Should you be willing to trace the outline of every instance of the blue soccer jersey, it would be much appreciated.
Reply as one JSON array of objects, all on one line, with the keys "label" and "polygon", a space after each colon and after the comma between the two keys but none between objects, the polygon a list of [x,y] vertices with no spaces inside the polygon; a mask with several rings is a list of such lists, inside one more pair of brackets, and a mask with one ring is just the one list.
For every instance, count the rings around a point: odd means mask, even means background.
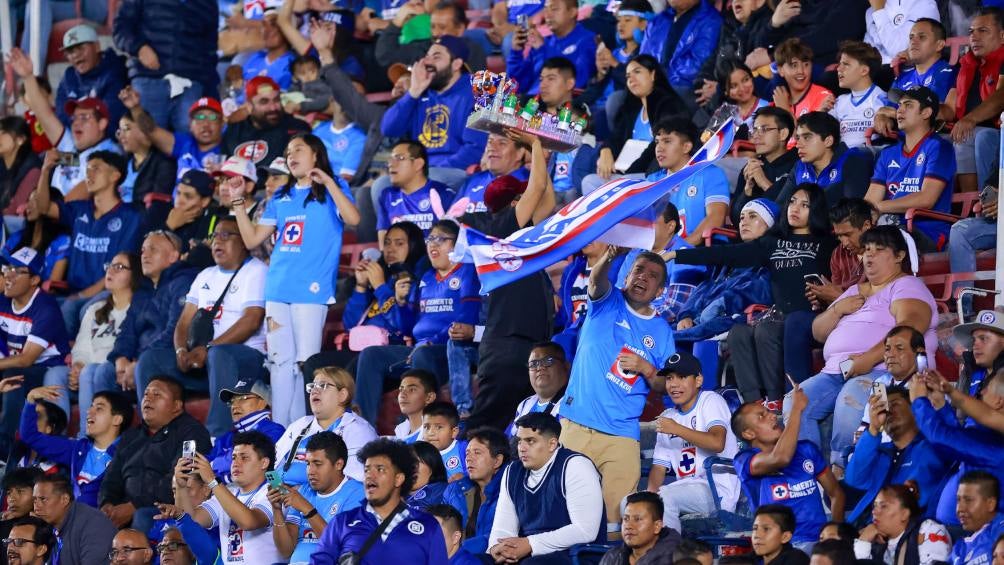
[{"label": "blue soccer jersey", "polygon": [[[292,51],[288,51],[272,61],[268,61],[268,51],[264,49],[253,53],[243,65],[243,74],[245,83],[258,76],[267,76],[273,79],[279,86],[282,91],[288,91],[292,83],[291,63],[295,59],[295,55]],[[240,96],[243,97],[243,89]]]},{"label": "blue soccer jersey", "polygon": [[[894,82],[892,88],[904,90],[920,86],[929,88],[944,102],[950,90],[956,86],[957,68],[950,65],[945,60],[940,60],[935,63],[924,73],[919,73],[915,66],[903,70]],[[889,101],[890,106],[898,106]]]},{"label": "blue soccer jersey", "polygon": [[224,160],[219,144],[205,151],[201,150],[193,136],[187,133],[174,133],[174,144],[171,155],[177,162],[176,186],[187,171],[194,169],[204,171],[208,171],[212,166],[221,165]]},{"label": "blue soccer jersey", "polygon": [[69,263],[67,281],[72,289],[80,290],[88,287],[104,277],[105,270],[104,265],[112,260],[115,255],[121,252],[136,252],[140,243],[141,216],[133,207],[120,203],[99,218],[95,219],[93,201],[88,199],[62,203],[58,204],[60,222],[71,230],[72,244],[69,254]]},{"label": "blue soccer jersey", "polygon": [[[722,203],[727,207],[730,202],[730,191],[727,178],[722,170],[714,165],[705,168],[681,184],[671,189],[669,195],[669,201],[673,203],[679,211],[680,223],[679,236],[688,237],[695,228],[705,219],[707,206],[716,203]],[[650,175],[647,180],[655,181],[666,177],[668,173],[664,170]]]},{"label": "blue soccer jersey", "polygon": [[734,459],[734,466],[750,503],[751,509],[755,512],[759,506],[767,504],[784,504],[793,510],[796,520],[796,526],[792,541],[796,543],[817,541],[819,533],[827,519],[820,495],[817,479],[827,468],[827,463],[819,450],[812,442],[802,440],[798,442],[794,456],[788,466],[781,471],[762,476],[753,476],[751,469],[752,458],[761,452],[756,448],[748,448],[738,453]]},{"label": "blue soccer jersey", "polygon": [[[927,179],[943,181],[945,185],[933,209],[939,212],[950,213],[953,188],[953,181],[956,171],[956,160],[952,143],[933,132],[926,136],[909,152],[905,151],[904,140],[883,150],[877,160],[871,182],[881,184],[886,187],[885,199],[892,200],[920,192],[923,182]],[[943,221],[927,220],[916,220],[915,225],[940,248],[947,242],[951,225]]]},{"label": "blue soccer jersey", "polygon": [[411,333],[418,345],[425,343],[445,345],[449,338],[448,334],[450,325],[455,322],[473,325],[477,325],[480,309],[479,281],[473,264],[467,263],[460,263],[444,276],[440,276],[435,269],[427,270],[419,283],[418,296],[419,315]]},{"label": "blue soccer jersey", "polygon": [[395,223],[405,221],[414,222],[427,236],[434,222],[445,215],[451,199],[451,193],[446,185],[437,181],[429,180],[425,185],[410,194],[405,194],[399,187],[391,186],[382,192],[379,201],[380,206],[377,212],[377,230],[386,230]]},{"label": "blue soccer jersey", "polygon": [[467,442],[462,440],[455,440],[445,449],[439,450],[445,467],[448,480],[459,474],[467,477],[466,458],[466,452]]},{"label": "blue soccer jersey", "polygon": [[958,540],[953,547],[951,565],[989,565],[993,560],[992,554],[995,542],[1004,532],[1004,513],[998,513],[990,522],[984,525],[981,529],[967,537]]},{"label": "blue soccer jersey", "polygon": [[366,133],[356,125],[351,123],[341,130],[336,129],[330,121],[320,122],[313,130],[313,134],[320,138],[326,147],[332,171],[339,175],[351,177],[355,175],[361,161],[366,140]]},{"label": "blue soccer jersey", "polygon": [[617,361],[619,354],[633,352],[656,367],[662,367],[664,362],[675,350],[672,332],[666,321],[656,315],[644,316],[631,309],[620,290],[612,287],[606,295],[597,300],[590,300],[585,321],[580,331],[578,346],[561,410],[562,416],[581,425],[612,435],[640,439],[639,419],[650,389],[647,381],[642,375],[622,370]]},{"label": "blue soccer jersey", "polygon": [[[300,487],[299,492],[317,511],[320,516],[327,522],[331,522],[337,514],[359,507],[365,500],[364,488],[361,482],[345,477],[340,485],[331,493],[324,495],[318,493],[306,484]],[[303,518],[302,513],[293,508],[288,508],[286,512],[286,522],[298,526],[298,542],[289,561],[290,565],[309,563],[311,554],[317,549],[321,532],[315,532],[309,522]]]},{"label": "blue soccer jersey", "polygon": [[[484,190],[496,177],[492,172],[485,170],[477,173],[468,178],[456,195],[449,209],[451,216],[459,216],[466,213],[487,212],[488,210],[484,203]],[[526,168],[521,167],[509,174],[521,181],[528,180],[529,173]]]},{"label": "blue soccer jersey", "polygon": [[[278,237],[271,258],[265,289],[265,300],[274,302],[324,304],[334,302],[334,285],[339,263],[344,223],[330,194],[325,194],[324,203],[308,197],[311,189],[294,185],[290,190],[276,193],[267,203],[260,224],[276,226]],[[350,201],[354,201],[352,194],[346,183],[340,179],[335,179],[343,193]]]},{"label": "blue soccer jersey", "polygon": [[54,366],[63,365],[65,356],[70,351],[68,338],[60,309],[54,298],[38,288],[23,309],[16,309],[11,298],[0,295],[0,354],[5,358],[20,354],[28,342],[32,343],[40,347],[42,351],[33,366]]},{"label": "blue soccer jersey", "polygon": [[[448,562],[445,541],[437,520],[431,515],[423,511],[409,507],[393,518],[385,532],[375,542],[363,560],[364,564],[399,564],[436,565]],[[334,565],[341,562],[340,557],[347,552],[358,553],[382,521],[367,504],[335,516],[323,533],[319,546],[311,558],[312,565]]]}]

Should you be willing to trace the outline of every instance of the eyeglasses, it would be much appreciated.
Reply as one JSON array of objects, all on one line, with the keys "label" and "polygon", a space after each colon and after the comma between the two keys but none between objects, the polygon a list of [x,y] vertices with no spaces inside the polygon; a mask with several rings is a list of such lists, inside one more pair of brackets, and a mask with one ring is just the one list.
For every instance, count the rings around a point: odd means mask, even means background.
[{"label": "eyeglasses", "polygon": [[240,236],[239,232],[225,231],[217,231],[209,236],[210,241],[218,239],[219,241],[224,242],[229,241],[235,237],[239,237]]},{"label": "eyeglasses", "polygon": [[231,397],[231,399],[226,403],[229,405],[240,402],[243,402],[248,400],[260,398],[259,396],[252,394],[247,394],[241,395]]},{"label": "eyeglasses", "polygon": [[120,549],[114,549],[109,552],[107,556],[109,560],[113,561],[114,560],[121,555],[122,557],[127,558],[132,553],[136,551],[141,551],[150,548],[140,547],[131,547],[127,546]]},{"label": "eyeglasses", "polygon": [[750,128],[751,134],[756,135],[762,135],[767,133],[771,131],[775,131],[781,129],[777,127],[757,126],[753,126],[755,127]]},{"label": "eyeglasses", "polygon": [[317,383],[306,383],[305,388],[307,393],[311,394],[313,390],[318,390],[320,393],[329,388],[339,389],[342,388],[333,383],[323,382],[319,382]]},{"label": "eyeglasses", "polygon": [[411,160],[415,160],[416,158],[409,155],[405,155],[401,154],[395,155],[390,155],[390,160],[400,162]]},{"label": "eyeglasses", "polygon": [[28,543],[35,545],[39,544],[33,540],[24,538],[5,538],[1,541],[3,541],[4,545],[13,545],[18,548],[22,547]]},{"label": "eyeglasses", "polygon": [[5,265],[0,268],[0,272],[5,276],[30,275],[30,271],[26,268],[22,267],[16,267],[12,265]]},{"label": "eyeglasses", "polygon": [[119,272],[124,271],[128,271],[132,268],[128,265],[123,263],[104,263],[104,269],[106,272],[111,270]]},{"label": "eyeglasses", "polygon": [[215,113],[197,113],[191,116],[193,120],[200,121],[209,121],[214,122],[219,120],[219,115]]},{"label": "eyeglasses", "polygon": [[440,236],[434,235],[430,235],[425,238],[426,245],[431,245],[438,246],[443,244],[448,241],[456,241],[456,238],[452,237]]},{"label": "eyeglasses", "polygon": [[548,368],[554,365],[556,358],[552,356],[550,356],[540,359],[530,360],[528,363],[528,368],[531,370],[539,370],[544,368]]},{"label": "eyeglasses", "polygon": [[71,124],[78,121],[82,122],[86,122],[99,119],[96,115],[88,113],[89,114],[75,114],[70,117]]},{"label": "eyeglasses", "polygon": [[164,553],[177,551],[184,547],[188,547],[187,543],[175,541],[170,542],[163,542],[157,545],[156,548],[158,553],[162,554]]}]

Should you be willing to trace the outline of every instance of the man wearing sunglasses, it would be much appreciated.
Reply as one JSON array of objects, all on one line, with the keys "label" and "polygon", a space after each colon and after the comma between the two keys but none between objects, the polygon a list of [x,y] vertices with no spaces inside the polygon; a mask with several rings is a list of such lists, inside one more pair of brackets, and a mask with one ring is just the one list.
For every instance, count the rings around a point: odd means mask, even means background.
[{"label": "man wearing sunglasses", "polygon": [[16,521],[7,537],[3,539],[6,562],[10,565],[43,565],[48,562],[49,557],[57,543],[52,527],[39,518],[32,516],[25,516]]}]

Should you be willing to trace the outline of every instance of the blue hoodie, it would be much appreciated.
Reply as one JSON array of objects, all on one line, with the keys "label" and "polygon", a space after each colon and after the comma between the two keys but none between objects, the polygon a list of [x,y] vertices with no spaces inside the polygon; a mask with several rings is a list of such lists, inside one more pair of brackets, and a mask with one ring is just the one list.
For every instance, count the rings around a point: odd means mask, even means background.
[{"label": "blue hoodie", "polygon": [[67,68],[60,82],[56,93],[55,110],[64,127],[70,128],[70,116],[65,113],[65,105],[68,100],[75,100],[90,96],[102,99],[109,111],[109,116],[107,132],[110,137],[118,128],[119,120],[125,112],[125,108],[117,96],[128,82],[125,58],[110,48],[101,53],[98,65],[86,73],[80,75],[73,66]]},{"label": "blue hoodie", "polygon": [[663,60],[667,40],[676,15],[675,10],[668,8],[656,16],[647,26],[641,46],[640,53],[654,56],[665,66],[670,84],[674,87],[683,88],[691,88],[706,60],[713,55],[717,47],[723,20],[721,14],[706,0],[701,0],[700,4],[692,9],[696,11],[684,30],[670,60]]},{"label": "blue hoodie", "polygon": [[407,93],[386,111],[381,122],[381,131],[384,136],[394,138],[408,138],[416,140],[426,147],[429,158],[429,166],[464,169],[479,162],[487,142],[487,133],[466,128],[466,122],[473,109],[474,102],[469,74],[461,73],[460,78],[443,93],[428,89],[417,99]]},{"label": "blue hoodie", "polygon": [[276,443],[284,433],[286,428],[270,419],[270,410],[263,410],[246,415],[234,424],[234,429],[227,432],[218,438],[207,456],[216,475],[225,483],[230,483],[230,467],[233,448],[233,438],[235,434],[248,431],[257,431],[263,433]]},{"label": "blue hoodie", "polygon": [[556,35],[545,37],[542,47],[530,50],[528,57],[524,57],[523,50],[511,49],[506,65],[509,74],[518,81],[521,91],[536,95],[539,91],[539,77],[545,61],[554,57],[564,57],[574,64],[576,72],[576,88],[585,88],[596,73],[595,61],[596,45],[596,35],[578,22],[569,34],[560,38]]},{"label": "blue hoodie", "polygon": [[[485,488],[485,500],[482,501],[477,514],[477,522],[475,532],[463,542],[461,548],[473,554],[481,554],[488,551],[488,540],[492,527],[501,487],[501,481],[505,468],[504,464],[495,474]],[[449,484],[443,495],[443,501],[458,510],[462,518],[462,527],[466,529],[469,517],[466,499],[468,491],[478,487],[472,480],[465,476],[464,478]]]}]

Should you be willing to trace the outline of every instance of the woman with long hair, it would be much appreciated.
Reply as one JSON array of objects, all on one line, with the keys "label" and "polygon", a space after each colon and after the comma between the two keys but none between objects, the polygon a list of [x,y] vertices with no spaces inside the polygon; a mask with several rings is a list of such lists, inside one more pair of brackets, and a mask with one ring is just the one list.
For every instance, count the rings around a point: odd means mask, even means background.
[{"label": "woman with long hair", "polygon": [[12,116],[0,118],[0,203],[5,219],[9,217],[12,222],[5,224],[15,229],[20,225],[19,210],[25,203],[36,185],[41,172],[41,162],[36,154],[32,151],[30,130],[26,121],[21,117]]},{"label": "woman with long hair", "polygon": [[[67,272],[70,241],[68,230],[59,222],[51,219],[42,213],[37,205],[36,195],[33,191],[28,198],[24,213],[25,222],[23,229],[10,234],[4,246],[4,250],[10,253],[21,247],[30,247],[44,256],[44,264],[41,275],[43,282],[50,282],[49,290],[53,290],[51,283],[65,281]],[[50,202],[62,202],[62,194],[56,189],[49,187]]]},{"label": "woman with long hair", "polygon": [[253,224],[245,208],[243,196],[234,198],[221,194],[234,211],[242,238],[248,248],[255,248],[277,231],[280,235],[273,251],[265,287],[267,340],[273,392],[272,404],[274,420],[284,426],[305,414],[301,391],[305,381],[299,366],[320,349],[322,332],[329,304],[333,303],[344,227],[358,224],[360,215],[347,184],[332,172],[325,147],[315,135],[305,133],[294,136],[286,146],[285,157],[293,182],[277,191],[267,203],[265,212],[258,224]]},{"label": "woman with long hair", "polygon": [[407,500],[408,505],[417,508],[422,508],[443,503],[443,496],[448,485],[447,478],[447,472],[441,455],[438,449],[430,443],[420,440],[411,445],[418,461],[418,470],[410,495]]},{"label": "woman with long hair", "polygon": [[754,90],[754,78],[751,70],[744,64],[740,62],[734,62],[721,77],[721,81],[725,86],[724,92],[726,101],[735,105],[738,109],[742,127],[738,133],[744,140],[749,138],[756,111],[762,107],[769,106],[769,102],[758,97]]},{"label": "woman with long hair", "polygon": [[906,565],[931,565],[950,561],[952,548],[949,533],[944,525],[930,519],[925,519],[918,502],[919,492],[916,483],[908,481],[904,484],[887,485],[880,490],[873,504],[871,524],[862,529],[854,544],[855,558],[869,560],[875,563],[892,563]]}]

